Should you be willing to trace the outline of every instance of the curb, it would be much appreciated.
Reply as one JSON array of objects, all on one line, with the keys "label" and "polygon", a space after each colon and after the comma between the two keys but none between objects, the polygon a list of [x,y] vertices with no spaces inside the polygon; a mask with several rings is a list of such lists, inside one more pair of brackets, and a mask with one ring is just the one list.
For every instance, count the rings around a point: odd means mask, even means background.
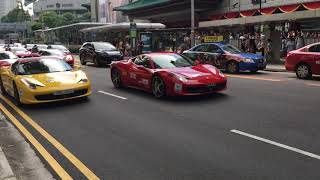
[{"label": "curb", "polygon": [[286,72],[286,69],[281,69],[271,68],[267,68],[263,71],[276,72]]},{"label": "curb", "polygon": [[14,175],[10,165],[9,164],[7,159],[4,153],[1,148],[0,146],[0,179],[3,180],[16,180],[16,179],[15,175]]}]

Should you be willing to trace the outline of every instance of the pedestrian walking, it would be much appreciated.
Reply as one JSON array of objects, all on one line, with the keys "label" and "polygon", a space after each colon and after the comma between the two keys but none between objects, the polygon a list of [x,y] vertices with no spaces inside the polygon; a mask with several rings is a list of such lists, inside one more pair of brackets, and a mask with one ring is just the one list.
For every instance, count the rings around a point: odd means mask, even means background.
[{"label": "pedestrian walking", "polygon": [[287,53],[291,51],[296,49],[296,46],[294,38],[291,36],[290,36],[288,41],[287,42],[286,46],[287,52]]},{"label": "pedestrian walking", "polygon": [[296,40],[296,49],[299,49],[305,46],[305,43],[304,38],[302,32],[299,32],[297,37]]},{"label": "pedestrian walking", "polygon": [[265,57],[267,62],[273,61],[272,60],[272,40],[270,39],[267,40],[266,53],[265,51],[266,55]]},{"label": "pedestrian walking", "polygon": [[141,40],[139,41],[138,42],[138,54],[142,54],[143,52],[144,44]]}]

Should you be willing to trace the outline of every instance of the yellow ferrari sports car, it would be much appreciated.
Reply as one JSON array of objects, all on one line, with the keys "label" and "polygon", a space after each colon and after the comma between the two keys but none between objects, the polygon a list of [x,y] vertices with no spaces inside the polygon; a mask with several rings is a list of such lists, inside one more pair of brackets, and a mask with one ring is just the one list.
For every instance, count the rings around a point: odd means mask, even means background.
[{"label": "yellow ferrari sports car", "polygon": [[12,64],[10,68],[2,68],[0,71],[0,85],[2,93],[6,95],[9,94],[14,98],[16,104],[30,104],[43,103],[78,98],[85,98],[90,95],[92,91],[90,82],[86,75],[83,71],[74,69],[67,63],[64,60],[50,57],[39,57],[41,58],[21,59]]}]

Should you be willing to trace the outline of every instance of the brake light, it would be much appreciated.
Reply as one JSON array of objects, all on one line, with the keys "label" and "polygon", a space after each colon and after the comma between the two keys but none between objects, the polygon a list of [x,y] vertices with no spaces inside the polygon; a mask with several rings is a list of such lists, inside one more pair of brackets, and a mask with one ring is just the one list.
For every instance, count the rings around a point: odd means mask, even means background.
[{"label": "brake light", "polygon": [[67,61],[74,61],[74,59],[72,55],[67,55],[65,59]]}]

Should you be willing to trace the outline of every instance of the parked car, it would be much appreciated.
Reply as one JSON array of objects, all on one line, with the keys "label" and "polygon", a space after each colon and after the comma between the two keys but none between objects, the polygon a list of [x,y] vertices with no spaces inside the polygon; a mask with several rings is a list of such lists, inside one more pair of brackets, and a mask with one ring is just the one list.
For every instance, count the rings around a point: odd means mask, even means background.
[{"label": "parked car", "polygon": [[227,79],[222,72],[212,65],[204,64],[195,64],[188,57],[173,53],[151,53],[149,54],[143,54],[129,60],[118,61],[111,64],[111,80],[116,88],[125,87],[132,87],[152,93],[155,97],[160,98],[166,96],[185,96],[207,94],[218,92],[226,89],[227,85]]},{"label": "parked car", "polygon": [[13,64],[16,60],[17,62],[18,57],[16,55],[9,51],[0,51],[0,68],[5,67],[10,67],[12,63]]},{"label": "parked car", "polygon": [[75,61],[73,56],[71,54],[67,54],[60,50],[54,49],[40,49],[39,51],[39,55],[42,56],[52,56],[57,57],[66,61],[69,65],[74,66],[74,61]]},{"label": "parked car", "polygon": [[81,64],[84,65],[88,62],[91,62],[95,64],[95,66],[100,66],[103,64],[109,64],[113,61],[118,61],[123,59],[123,54],[114,46],[110,43],[106,42],[85,42],[80,49],[80,55],[79,53]]},{"label": "parked car", "polygon": [[69,49],[62,45],[48,45],[48,47],[46,48],[50,49],[48,48],[55,49],[59,50],[66,54],[70,54],[72,53],[68,50]]},{"label": "parked car", "polygon": [[224,69],[230,73],[237,73],[240,71],[246,71],[257,72],[258,70],[262,70],[266,68],[267,63],[262,55],[255,54],[249,53],[245,53],[233,46],[228,44],[220,43],[204,43],[206,44],[201,44],[194,47],[189,50],[185,51],[182,53],[190,58],[194,61],[198,60],[201,63],[206,64],[210,64],[220,69]]},{"label": "parked car", "polygon": [[291,51],[288,53],[285,62],[285,66],[287,71],[291,71],[295,72],[298,78],[303,79],[310,79],[314,73],[314,75],[320,75],[320,43],[316,43],[304,47],[297,50]]},{"label": "parked car", "polygon": [[78,98],[84,98],[90,95],[92,91],[90,83],[86,75],[83,71],[74,69],[64,61],[62,59],[51,57],[39,57],[37,58],[21,59],[12,64],[11,68],[3,69],[0,73],[1,76],[0,81],[0,87],[3,94],[7,94],[13,97],[14,101],[17,105],[24,104],[28,104],[43,103]]},{"label": "parked car", "polygon": [[37,53],[32,53],[26,49],[22,47],[11,47],[10,50],[11,48],[11,52],[12,52],[20,58],[25,58],[34,57],[38,57],[41,56]]}]

